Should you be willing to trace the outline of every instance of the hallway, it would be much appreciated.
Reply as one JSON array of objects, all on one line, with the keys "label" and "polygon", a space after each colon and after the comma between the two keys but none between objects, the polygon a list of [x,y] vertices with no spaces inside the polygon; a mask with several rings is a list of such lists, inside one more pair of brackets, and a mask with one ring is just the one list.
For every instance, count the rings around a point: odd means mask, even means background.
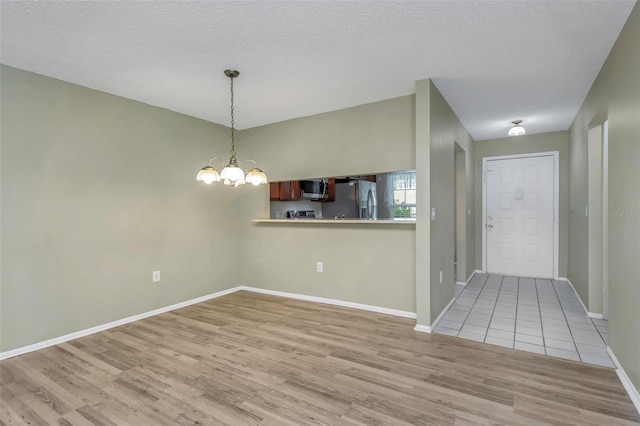
[{"label": "hallway", "polygon": [[543,354],[613,368],[614,366],[606,351],[606,342],[608,338],[608,325],[606,320],[589,319],[579,300],[567,282],[551,280],[476,273],[471,280],[462,290],[448,311],[437,325],[434,332],[515,349]]}]

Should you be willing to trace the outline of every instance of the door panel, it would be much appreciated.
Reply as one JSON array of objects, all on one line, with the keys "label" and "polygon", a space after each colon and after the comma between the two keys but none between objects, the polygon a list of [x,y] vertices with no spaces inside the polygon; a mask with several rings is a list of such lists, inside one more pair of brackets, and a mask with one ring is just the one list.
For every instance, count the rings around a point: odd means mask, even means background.
[{"label": "door panel", "polygon": [[486,255],[488,272],[513,275],[550,278],[554,276],[554,156],[541,156],[523,158],[490,160],[486,162]]}]

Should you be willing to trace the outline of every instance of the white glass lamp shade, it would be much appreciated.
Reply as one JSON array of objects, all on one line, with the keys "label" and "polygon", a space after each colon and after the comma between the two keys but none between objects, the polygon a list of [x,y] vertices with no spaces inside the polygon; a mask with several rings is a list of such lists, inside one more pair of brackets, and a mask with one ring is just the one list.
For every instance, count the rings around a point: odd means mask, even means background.
[{"label": "white glass lamp shade", "polygon": [[220,175],[221,179],[223,180],[225,185],[234,186],[245,183],[245,176],[244,172],[241,168],[237,166],[232,164],[228,164],[222,171]]},{"label": "white glass lamp shade", "polygon": [[220,175],[213,167],[209,166],[205,166],[198,172],[197,177],[197,181],[201,181],[206,184],[210,184],[214,182],[219,182],[221,179]]},{"label": "white glass lamp shade", "polygon": [[252,184],[256,186],[262,184],[266,184],[267,182],[267,178],[264,172],[260,169],[256,167],[252,169],[247,173],[246,178],[246,182]]},{"label": "white glass lamp shade", "polygon": [[525,134],[525,129],[519,125],[516,125],[510,129],[508,133],[509,136],[520,136]]}]

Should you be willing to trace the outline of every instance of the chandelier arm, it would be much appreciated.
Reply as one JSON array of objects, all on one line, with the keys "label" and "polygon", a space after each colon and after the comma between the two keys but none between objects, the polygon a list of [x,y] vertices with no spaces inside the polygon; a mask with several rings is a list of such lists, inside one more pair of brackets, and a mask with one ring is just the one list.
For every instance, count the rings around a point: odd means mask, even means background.
[{"label": "chandelier arm", "polygon": [[225,164],[223,160],[217,157],[216,157],[209,159],[208,165],[211,166],[211,162],[215,160],[218,160],[222,165],[221,171],[225,166]]}]

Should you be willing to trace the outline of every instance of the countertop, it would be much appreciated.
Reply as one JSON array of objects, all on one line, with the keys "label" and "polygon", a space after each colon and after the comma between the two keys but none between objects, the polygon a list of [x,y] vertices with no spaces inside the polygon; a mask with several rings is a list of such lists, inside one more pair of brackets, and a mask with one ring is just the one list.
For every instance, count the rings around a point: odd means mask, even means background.
[{"label": "countertop", "polygon": [[310,219],[312,218],[306,219],[297,218],[295,219],[253,219],[252,223],[270,223],[293,224],[350,224],[373,225],[415,225],[416,221],[399,221],[384,219],[379,220],[363,219]]}]

